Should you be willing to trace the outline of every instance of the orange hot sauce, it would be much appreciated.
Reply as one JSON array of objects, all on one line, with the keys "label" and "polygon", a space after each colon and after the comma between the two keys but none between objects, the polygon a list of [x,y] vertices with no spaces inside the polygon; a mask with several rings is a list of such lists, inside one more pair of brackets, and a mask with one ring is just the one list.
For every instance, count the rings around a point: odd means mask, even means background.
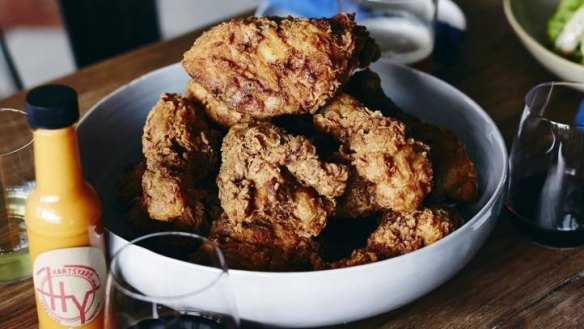
[{"label": "orange hot sauce", "polygon": [[107,273],[104,252],[103,231],[100,220],[101,211],[98,197],[94,189],[83,179],[75,125],[79,117],[77,94],[72,88],[61,85],[46,85],[31,90],[27,96],[27,105],[30,125],[33,130],[36,186],[26,201],[25,217],[33,275],[36,303],[40,329],[55,328],[103,328],[106,277]]}]

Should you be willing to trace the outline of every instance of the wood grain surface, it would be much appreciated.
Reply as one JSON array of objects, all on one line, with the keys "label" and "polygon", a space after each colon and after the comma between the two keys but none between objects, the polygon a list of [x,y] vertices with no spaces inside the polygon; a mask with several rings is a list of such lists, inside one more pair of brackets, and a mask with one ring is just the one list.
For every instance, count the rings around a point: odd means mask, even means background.
[{"label": "wood grain surface", "polygon": [[[508,213],[504,210],[493,233],[474,259],[450,280],[429,294],[397,310],[372,318],[342,326],[349,328],[584,328],[584,248],[557,250],[538,246],[523,238],[509,223]],[[481,105],[497,124],[509,146],[516,129],[527,91],[538,83],[556,79],[537,63],[521,45],[504,17],[501,0],[459,0],[459,4],[467,16],[468,29],[459,61],[451,66],[437,68],[435,74],[462,91]],[[200,32],[195,32],[178,38],[138,50],[95,65],[59,80],[79,90],[82,112],[86,111],[105,95],[132,79],[156,68],[178,61]],[[0,285],[0,328],[35,328],[37,325],[31,279],[20,282]],[[0,106],[24,107],[22,92],[0,102]]]}]

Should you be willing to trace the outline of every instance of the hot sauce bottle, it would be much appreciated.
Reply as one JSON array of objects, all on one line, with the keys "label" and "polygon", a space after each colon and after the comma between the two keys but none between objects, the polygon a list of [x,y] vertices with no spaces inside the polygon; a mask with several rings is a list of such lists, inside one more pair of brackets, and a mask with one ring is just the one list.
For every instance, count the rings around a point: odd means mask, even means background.
[{"label": "hot sauce bottle", "polygon": [[25,216],[33,274],[35,296],[40,329],[53,328],[102,328],[106,277],[107,273],[104,253],[103,232],[100,220],[100,203],[96,192],[83,178],[75,126],[79,116],[77,94],[74,89],[63,85],[44,85],[31,90],[26,97],[29,124],[33,131],[36,186],[26,201]]}]

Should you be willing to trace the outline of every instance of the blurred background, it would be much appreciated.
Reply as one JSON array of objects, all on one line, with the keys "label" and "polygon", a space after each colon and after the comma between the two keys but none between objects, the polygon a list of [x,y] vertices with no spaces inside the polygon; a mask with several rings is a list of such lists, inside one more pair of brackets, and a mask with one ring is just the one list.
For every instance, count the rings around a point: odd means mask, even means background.
[{"label": "blurred background", "polygon": [[28,88],[65,75],[83,67],[137,47],[159,40],[168,39],[229,16],[251,10],[257,6],[257,1],[251,0],[0,0],[0,99],[9,95],[22,88]]}]

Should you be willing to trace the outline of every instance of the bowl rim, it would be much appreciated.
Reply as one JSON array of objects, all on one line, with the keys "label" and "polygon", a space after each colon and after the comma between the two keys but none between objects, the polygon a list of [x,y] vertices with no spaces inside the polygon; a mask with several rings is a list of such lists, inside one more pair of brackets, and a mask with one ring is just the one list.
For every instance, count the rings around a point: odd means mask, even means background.
[{"label": "bowl rim", "polygon": [[555,53],[549,49],[544,46],[529,34],[523,27],[516,18],[513,12],[511,5],[511,0],[503,0],[503,9],[506,17],[508,21],[512,28],[519,37],[519,38],[530,46],[536,49],[544,54],[549,58],[554,60],[559,63],[563,65],[567,65],[567,68],[576,70],[580,70],[584,71],[584,65],[573,62]]},{"label": "bowl rim", "polygon": [[[410,74],[417,75],[425,80],[429,80],[433,85],[443,91],[448,91],[460,98],[462,102],[474,110],[486,123],[493,128],[492,133],[494,144],[499,146],[498,151],[503,162],[503,169],[493,192],[485,203],[473,217],[452,233],[432,244],[411,252],[377,262],[342,268],[308,271],[291,271],[275,272],[229,269],[229,273],[235,277],[258,276],[268,278],[318,277],[323,275],[344,273],[356,271],[368,271],[372,268],[390,266],[394,263],[403,262],[412,257],[418,257],[426,253],[430,253],[455,239],[465,231],[478,229],[485,221],[497,219],[487,214],[504,193],[508,174],[508,154],[505,142],[497,125],[484,109],[467,95],[447,82],[427,73],[402,65],[383,62],[379,62],[375,65],[389,66],[399,70],[406,71]],[[168,71],[176,70],[178,66],[182,68],[181,63],[177,62],[153,70],[142,75],[119,87],[101,99],[85,113],[79,121],[78,128],[83,125],[92,112],[112,98],[121,93],[126,89],[152,76]],[[108,232],[128,242],[128,240],[105,227]]]}]

